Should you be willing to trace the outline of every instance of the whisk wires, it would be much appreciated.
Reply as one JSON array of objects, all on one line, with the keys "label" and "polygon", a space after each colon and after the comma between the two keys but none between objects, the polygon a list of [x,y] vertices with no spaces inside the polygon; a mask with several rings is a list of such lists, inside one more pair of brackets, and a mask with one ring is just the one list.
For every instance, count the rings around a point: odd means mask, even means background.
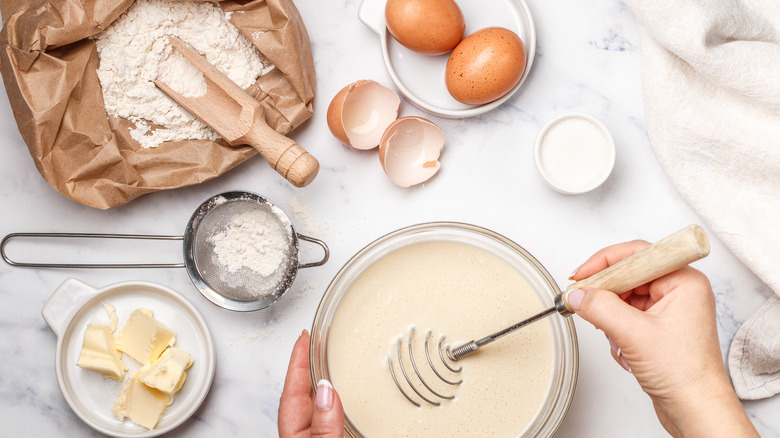
[{"label": "whisk wires", "polygon": [[[446,395],[434,389],[423,376],[418,367],[413,348],[414,327],[412,327],[408,336],[407,345],[408,360],[411,365],[412,370],[408,372],[403,355],[403,337],[399,335],[395,349],[397,365],[407,385],[402,384],[395,369],[392,352],[388,352],[388,366],[395,385],[408,401],[417,407],[421,407],[421,405],[408,390],[409,389],[423,401],[434,406],[442,405],[436,398],[443,400],[453,400],[455,395]],[[428,330],[425,335],[424,348],[428,365],[438,379],[449,385],[461,385],[463,379],[455,381],[444,377],[436,367],[430,353],[429,342],[433,330]],[[463,367],[454,368],[445,359],[445,354],[443,350],[444,334],[439,340],[437,348],[441,362],[451,373],[459,373]],[[418,382],[423,386],[419,388]]]}]

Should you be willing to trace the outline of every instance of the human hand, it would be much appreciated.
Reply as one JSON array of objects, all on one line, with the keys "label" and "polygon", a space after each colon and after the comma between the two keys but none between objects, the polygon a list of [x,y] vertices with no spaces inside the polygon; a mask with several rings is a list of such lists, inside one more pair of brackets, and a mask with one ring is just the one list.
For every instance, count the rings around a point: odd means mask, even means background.
[{"label": "human hand", "polygon": [[313,393],[309,371],[308,353],[309,335],[305,329],[298,339],[293,348],[283,391],[281,396],[278,417],[278,430],[280,438],[343,438],[344,428],[344,415],[339,396],[327,380],[321,380],[317,386],[316,397]]},{"label": "human hand", "polygon": [[[620,295],[602,289],[588,288],[568,292],[567,300],[580,316],[605,333],[609,341],[613,358],[625,369],[632,372],[643,390],[650,396],[661,424],[672,436],[758,436],[740,404],[728,380],[718,342],[714,296],[708,278],[696,269],[687,266]],[[597,252],[575,271],[571,280],[582,280],[649,246],[649,242],[633,241],[610,246]]]}]

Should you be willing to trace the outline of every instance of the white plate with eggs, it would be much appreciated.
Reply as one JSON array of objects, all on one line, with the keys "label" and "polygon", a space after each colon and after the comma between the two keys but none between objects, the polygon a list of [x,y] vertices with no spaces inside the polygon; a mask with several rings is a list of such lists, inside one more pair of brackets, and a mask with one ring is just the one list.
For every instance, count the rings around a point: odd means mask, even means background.
[{"label": "white plate with eggs", "polygon": [[[437,55],[427,55],[411,50],[398,42],[389,32],[385,15],[385,8],[388,0],[362,0],[358,12],[359,19],[368,27],[379,35],[384,63],[394,84],[405,98],[421,109],[438,116],[450,118],[464,118],[483,114],[496,108],[510,98],[522,86],[530,71],[535,56],[536,34],[534,23],[529,9],[524,0],[455,0],[462,13],[465,24],[464,40],[476,32],[489,27],[500,27],[512,31],[521,39],[525,52],[524,64],[521,77],[511,89],[500,96],[485,103],[467,104],[455,99],[448,88],[445,78],[450,52]],[[488,100],[491,90],[480,91]],[[457,86],[451,86],[454,94],[458,94]],[[471,45],[479,49],[479,41]]]}]

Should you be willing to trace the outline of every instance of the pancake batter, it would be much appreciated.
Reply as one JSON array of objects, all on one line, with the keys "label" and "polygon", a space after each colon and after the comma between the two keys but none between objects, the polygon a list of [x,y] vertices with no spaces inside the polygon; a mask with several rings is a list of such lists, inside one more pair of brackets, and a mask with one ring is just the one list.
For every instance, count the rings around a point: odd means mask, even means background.
[{"label": "pancake batter", "polygon": [[[529,425],[546,399],[551,383],[554,351],[550,322],[540,321],[483,348],[476,354],[457,362],[464,370],[457,375],[447,372],[444,377],[462,378],[465,382],[455,387],[444,384],[434,377],[426,380],[439,392],[456,396],[453,401],[444,400],[439,408],[422,401],[419,409],[405,399],[393,382],[387,364],[388,353],[392,351],[395,360],[397,338],[402,335],[405,350],[410,327],[417,328],[413,345],[421,373],[431,372],[424,355],[423,338],[428,328],[433,329],[433,350],[441,333],[448,335],[446,342],[456,346],[508,326],[527,316],[543,310],[543,305],[530,285],[517,270],[493,254],[466,243],[430,241],[411,244],[382,257],[364,271],[352,284],[339,305],[330,328],[327,347],[330,379],[340,396],[347,416],[363,435],[370,438],[407,436],[448,437],[479,434],[484,436],[517,437]],[[440,372],[446,370],[441,364],[434,362]]]}]

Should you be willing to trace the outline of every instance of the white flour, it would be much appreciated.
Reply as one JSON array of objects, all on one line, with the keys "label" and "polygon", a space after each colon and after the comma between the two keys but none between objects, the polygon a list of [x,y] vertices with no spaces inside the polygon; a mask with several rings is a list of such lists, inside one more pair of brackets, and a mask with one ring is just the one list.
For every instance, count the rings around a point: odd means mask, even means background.
[{"label": "white flour", "polygon": [[138,0],[109,27],[95,37],[100,60],[98,71],[107,114],[128,119],[136,125],[130,135],[145,148],[154,147],[166,141],[194,139],[218,139],[217,134],[157,89],[153,81],[158,78],[169,85],[175,91],[187,97],[199,97],[206,93],[206,82],[201,73],[172,48],[166,36],[175,35],[191,45],[222,72],[244,89],[252,85],[258,77],[273,68],[269,61],[261,59],[254,45],[233,26],[217,4],[209,2],[177,2],[161,0]]},{"label": "white flour", "polygon": [[262,210],[254,210],[233,216],[223,230],[211,238],[218,262],[231,273],[235,273],[244,268],[250,269],[263,276],[268,276],[274,273],[286,260],[289,246],[284,232],[279,222],[272,213]]}]

